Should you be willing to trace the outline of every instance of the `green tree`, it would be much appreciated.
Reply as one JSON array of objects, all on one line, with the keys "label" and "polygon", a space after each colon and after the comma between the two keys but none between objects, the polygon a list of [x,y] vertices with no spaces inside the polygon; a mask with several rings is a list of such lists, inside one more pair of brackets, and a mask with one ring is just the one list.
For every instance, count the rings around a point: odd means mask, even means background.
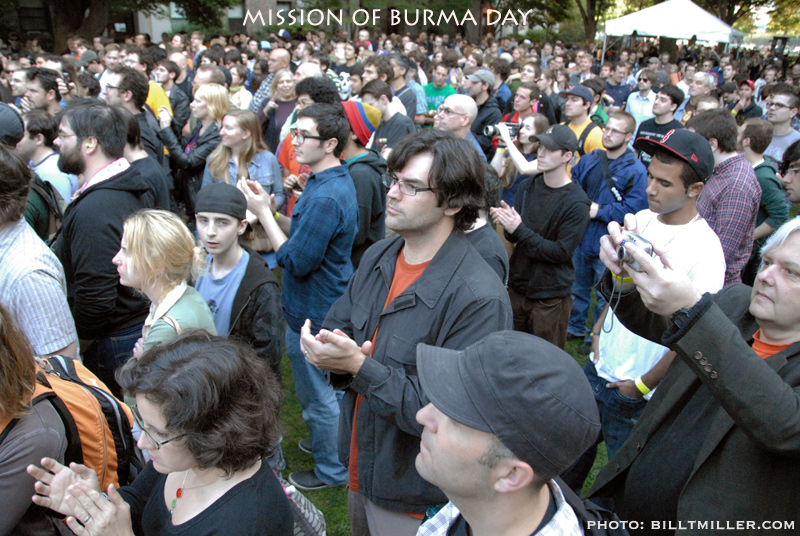
[{"label": "green tree", "polygon": [[[65,44],[67,37],[77,34],[89,37],[102,34],[108,25],[110,13],[134,13],[138,12],[155,13],[169,5],[169,0],[72,0],[50,3],[51,18],[54,22],[54,38],[57,50]],[[240,0],[173,0],[177,7],[183,11],[190,23],[213,27],[218,25],[225,9],[238,4]]]},{"label": "green tree", "polygon": [[[725,23],[732,26],[741,19],[753,15],[758,8],[771,6],[775,0],[693,0],[700,6],[716,16]],[[787,1],[787,5],[792,4],[792,1]]]},{"label": "green tree", "polygon": [[575,0],[579,11],[581,20],[583,23],[586,41],[590,42],[594,41],[599,22],[604,18],[607,12],[616,3],[612,0]]},{"label": "green tree", "polygon": [[800,35],[800,4],[795,0],[774,0],[774,7],[769,11],[770,19],[767,29],[778,34],[789,35]]}]

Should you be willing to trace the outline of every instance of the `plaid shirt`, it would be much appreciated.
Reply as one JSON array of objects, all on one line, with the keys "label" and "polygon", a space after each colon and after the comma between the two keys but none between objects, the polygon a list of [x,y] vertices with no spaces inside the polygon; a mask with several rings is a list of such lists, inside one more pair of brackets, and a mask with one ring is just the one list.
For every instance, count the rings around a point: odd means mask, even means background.
[{"label": "plaid shirt", "polygon": [[723,250],[726,262],[725,285],[741,282],[741,273],[750,258],[753,245],[753,235],[762,192],[753,168],[742,153],[717,165],[700,196],[697,203],[697,210],[719,237]]},{"label": "plaid shirt", "polygon": [[[570,506],[566,503],[563,495],[558,485],[552,479],[548,484],[552,493],[555,498],[557,510],[552,519],[540,530],[533,536],[583,536],[584,532],[576,515]],[[437,514],[423,523],[419,529],[416,536],[446,536],[450,528],[461,515],[459,510],[452,502],[448,502]]]},{"label": "plaid shirt", "polygon": [[345,165],[339,165],[310,175],[303,193],[293,208],[289,239],[277,251],[277,261],[283,270],[282,302],[287,323],[292,330],[299,332],[306,318],[312,320],[312,332],[319,331],[331,305],[342,295],[353,272],[350,256],[358,227],[358,206],[354,184]]}]

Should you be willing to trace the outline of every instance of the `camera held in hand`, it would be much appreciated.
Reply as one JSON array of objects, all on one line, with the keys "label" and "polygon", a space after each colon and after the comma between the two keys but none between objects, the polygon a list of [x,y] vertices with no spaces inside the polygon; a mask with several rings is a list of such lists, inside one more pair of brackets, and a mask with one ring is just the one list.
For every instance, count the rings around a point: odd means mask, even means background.
[{"label": "camera held in hand", "polygon": [[641,271],[641,266],[625,248],[626,243],[631,243],[636,245],[641,248],[644,252],[652,257],[654,256],[654,250],[651,242],[640,235],[630,231],[622,230],[622,236],[623,240],[617,248],[617,255],[621,263],[627,264],[629,268],[637,272]]},{"label": "camera held in hand", "polygon": [[[505,122],[504,124],[508,127],[510,138],[516,138],[522,125],[521,124]],[[490,137],[499,136],[499,131],[497,125],[489,125],[484,128],[483,133],[485,136]]]}]

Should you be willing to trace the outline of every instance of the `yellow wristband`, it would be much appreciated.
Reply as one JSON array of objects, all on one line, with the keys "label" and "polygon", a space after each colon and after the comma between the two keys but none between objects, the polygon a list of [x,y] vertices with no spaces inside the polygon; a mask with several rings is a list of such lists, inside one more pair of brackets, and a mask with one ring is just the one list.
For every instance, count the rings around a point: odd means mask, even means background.
[{"label": "yellow wristband", "polygon": [[636,386],[640,392],[644,395],[648,395],[651,391],[644,383],[641,376],[639,376],[634,380]]},{"label": "yellow wristband", "polygon": [[612,277],[618,282],[623,283],[633,283],[633,279],[631,277],[627,277],[623,278],[618,276],[618,275],[611,273]]},{"label": "yellow wristband", "polygon": [[278,221],[279,219],[280,213],[276,211],[276,214],[275,212],[274,217],[275,221]]}]

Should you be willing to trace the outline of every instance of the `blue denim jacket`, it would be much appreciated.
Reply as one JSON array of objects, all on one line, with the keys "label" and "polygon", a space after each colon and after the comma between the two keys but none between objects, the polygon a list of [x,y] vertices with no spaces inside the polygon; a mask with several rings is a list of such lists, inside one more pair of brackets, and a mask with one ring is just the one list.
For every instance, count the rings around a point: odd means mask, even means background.
[{"label": "blue denim jacket", "polygon": [[[284,203],[285,195],[283,188],[280,166],[276,157],[269,151],[263,151],[256,154],[254,158],[248,163],[248,171],[250,179],[261,184],[268,194],[274,194],[278,208]],[[201,188],[206,186],[212,182],[220,180],[220,178],[212,178],[208,165],[206,164]],[[235,160],[231,158],[228,164],[228,169],[229,175],[233,180],[237,175],[238,168]]]},{"label": "blue denim jacket", "polygon": [[358,227],[358,206],[355,188],[346,165],[339,165],[310,176],[303,193],[293,208],[289,239],[277,251],[277,262],[283,269],[283,283],[282,302],[287,323],[290,328],[298,332],[307,317],[312,320],[312,333],[319,331],[331,305],[342,295],[353,272],[350,256]]}]

